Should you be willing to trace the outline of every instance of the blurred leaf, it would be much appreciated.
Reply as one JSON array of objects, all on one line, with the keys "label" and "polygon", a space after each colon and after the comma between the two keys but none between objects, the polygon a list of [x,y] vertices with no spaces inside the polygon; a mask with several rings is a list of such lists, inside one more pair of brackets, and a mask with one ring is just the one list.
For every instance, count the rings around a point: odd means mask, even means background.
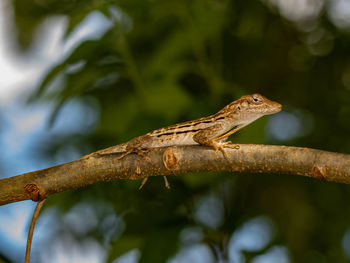
[{"label": "blurred leaf", "polygon": [[111,243],[111,247],[110,252],[106,261],[107,263],[112,262],[117,258],[133,249],[137,248],[142,246],[143,242],[142,238],[140,237],[134,236],[136,237],[122,235],[124,236],[121,237]]},{"label": "blurred leaf", "polygon": [[160,114],[166,118],[173,119],[183,112],[183,109],[187,108],[190,104],[190,99],[186,93],[178,86],[173,86],[167,85],[166,88],[162,85],[157,85],[155,82],[155,85],[149,88],[149,94],[146,99],[148,104],[148,108],[150,113],[156,115]]}]

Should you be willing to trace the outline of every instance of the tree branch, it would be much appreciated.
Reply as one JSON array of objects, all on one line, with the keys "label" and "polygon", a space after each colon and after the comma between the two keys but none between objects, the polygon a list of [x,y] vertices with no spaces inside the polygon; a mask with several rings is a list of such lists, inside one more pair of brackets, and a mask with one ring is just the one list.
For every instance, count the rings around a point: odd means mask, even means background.
[{"label": "tree branch", "polygon": [[25,255],[25,263],[29,263],[30,261],[30,255],[32,240],[33,235],[34,231],[34,226],[35,228],[36,221],[39,215],[39,213],[42,207],[45,200],[46,199],[39,201],[37,204],[33,214],[30,226],[27,239],[27,243]]},{"label": "tree branch", "polygon": [[203,171],[229,171],[259,173],[290,174],[302,175],[324,180],[350,184],[350,155],[330,152],[306,148],[268,145],[253,145],[239,144],[240,149],[233,149],[227,148],[227,152],[230,159],[230,164],[220,152],[217,159],[213,149],[201,146],[177,146],[151,149],[148,155],[152,159],[153,165],[140,157],[141,174],[136,174],[137,154],[131,154],[120,160],[116,160],[119,154],[98,155],[45,169],[27,173],[13,177],[0,180],[0,205],[30,199],[34,201],[40,201],[52,194],[97,183],[120,179],[137,180],[150,176],[160,176]]}]

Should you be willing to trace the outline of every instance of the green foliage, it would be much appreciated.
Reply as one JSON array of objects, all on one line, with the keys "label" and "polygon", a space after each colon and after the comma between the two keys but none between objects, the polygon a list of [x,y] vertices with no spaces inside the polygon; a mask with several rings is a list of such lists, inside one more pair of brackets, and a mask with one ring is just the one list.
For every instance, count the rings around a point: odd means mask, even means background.
[{"label": "green foliage", "polygon": [[[14,4],[19,43],[25,48],[31,43],[35,29],[51,15],[66,15],[69,19],[67,37],[91,11],[99,11],[111,21],[112,26],[100,39],[84,41],[47,73],[31,100],[54,100],[57,106],[51,122],[68,100],[92,98],[97,103],[101,114],[97,129],[79,139],[74,135],[58,138],[49,147],[62,147],[67,144],[92,151],[116,144],[163,126],[211,114],[241,95],[258,92],[283,104],[286,112],[310,116],[310,130],[305,133],[305,127],[300,128],[300,135],[286,140],[282,143],[350,153],[349,90],[349,36],[335,26],[325,13],[307,21],[314,24],[314,29],[307,23],[293,23],[278,15],[278,10],[266,1],[223,0],[161,1],[128,0],[60,1],[15,1]],[[296,176],[250,175],[223,173],[197,174],[170,178],[171,191],[163,189],[161,178],[151,178],[142,191],[137,190],[138,182],[119,182],[95,185],[78,191],[63,193],[52,198],[50,202],[67,212],[77,203],[92,197],[112,206],[116,214],[124,219],[125,229],[108,242],[108,263],[134,248],[140,251],[140,262],[164,262],[182,249],[181,232],[192,227],[198,227],[204,236],[195,242],[209,246],[217,259],[227,257],[228,240],[248,220],[263,214],[273,221],[275,234],[266,248],[256,251],[245,251],[247,262],[275,245],[286,246],[293,262],[345,262],[347,262],[341,244],[344,233],[349,226],[350,212],[348,204],[350,193],[347,186],[321,182]],[[212,228],[196,218],[198,200],[206,196],[214,196],[222,206],[223,222]],[[241,131],[231,140],[246,143],[280,143],[276,138],[270,136],[268,140],[264,129],[267,122],[266,117]],[[101,233],[88,233],[99,240]],[[209,217],[220,217],[209,212]]]}]

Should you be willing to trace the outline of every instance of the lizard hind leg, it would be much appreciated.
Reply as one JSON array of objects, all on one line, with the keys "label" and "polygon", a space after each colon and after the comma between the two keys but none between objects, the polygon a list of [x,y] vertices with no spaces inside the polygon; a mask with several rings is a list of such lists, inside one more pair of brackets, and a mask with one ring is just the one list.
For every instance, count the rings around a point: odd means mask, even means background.
[{"label": "lizard hind leg", "polygon": [[225,147],[229,147],[230,142],[226,142],[226,137],[221,139],[218,143],[215,138],[221,134],[222,126],[218,124],[209,127],[198,132],[193,136],[193,140],[201,145],[211,147],[215,150],[216,156],[217,159],[219,151],[221,151],[223,155],[228,162],[230,162],[230,159],[225,149]]},{"label": "lizard hind leg", "polygon": [[148,135],[144,135],[135,138],[131,140],[127,143],[126,151],[120,155],[117,159],[117,160],[121,159],[130,154],[133,153],[137,154],[137,157],[136,172],[138,175],[141,174],[140,163],[140,157],[143,157],[142,158],[153,166],[154,166],[154,164],[147,154],[149,152],[150,148],[147,147],[147,143],[153,139]]},{"label": "lizard hind leg", "polygon": [[149,157],[144,154],[146,153],[139,151],[138,151],[134,149],[131,149],[123,153],[116,158],[116,160],[120,160],[124,158],[126,156],[130,154],[135,153],[137,154],[136,173],[137,175],[141,174],[140,163],[140,156],[141,156],[147,161],[151,162]]}]

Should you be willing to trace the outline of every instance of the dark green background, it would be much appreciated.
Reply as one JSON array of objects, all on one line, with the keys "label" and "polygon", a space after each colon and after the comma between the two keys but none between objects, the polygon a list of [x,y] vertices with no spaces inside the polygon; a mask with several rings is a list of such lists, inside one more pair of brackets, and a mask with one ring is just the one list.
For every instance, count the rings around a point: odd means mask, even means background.
[{"label": "dark green background", "polygon": [[[308,147],[350,154],[350,90],[349,35],[346,28],[342,28],[329,19],[330,7],[324,6],[316,16],[295,18],[280,14],[279,9],[268,1],[240,0],[233,1],[143,0],[78,0],[72,1],[44,0],[40,1],[14,0],[18,52],[27,52],[37,27],[50,15],[66,15],[69,19],[66,37],[90,12],[98,10],[114,23],[101,39],[81,43],[70,56],[50,70],[30,98],[29,103],[53,101],[58,105],[51,119],[53,125],[63,104],[76,98],[100,113],[97,127],[88,134],[66,134],[52,138],[37,149],[44,158],[51,158],[66,145],[71,145],[83,154],[120,143],[157,128],[211,114],[242,95],[258,92],[284,105],[284,116],[295,116],[300,126],[297,133],[280,141],[267,130],[268,117],[263,118],[232,137],[232,141],[244,143],[268,143]],[[57,221],[63,230],[54,236],[59,239],[62,232],[74,236],[75,241],[82,242],[87,238],[96,238],[108,251],[108,262],[136,247],[140,252],[140,262],[164,262],[183,248],[199,243],[207,245],[216,260],[228,260],[228,241],[246,221],[262,216],[271,219],[273,234],[266,247],[257,251],[243,251],[247,263],[276,245],[287,248],[291,262],[348,262],[346,255],[350,250],[350,242],[343,242],[344,236],[350,225],[350,188],[346,185],[325,182],[293,175],[255,175],[224,172],[187,174],[169,178],[172,190],[165,189],[161,177],[151,179],[142,191],[138,191],[139,182],[120,181],[100,184],[50,197],[46,205],[59,207],[58,219],[78,203],[85,202],[94,208],[99,219],[96,229],[79,234],[63,221]],[[187,229],[196,229],[202,236],[191,243],[181,242],[180,233]],[[105,204],[124,221],[118,225],[105,226],[106,213]],[[288,134],[289,119],[279,118],[278,132]],[[207,207],[207,217],[198,218],[195,213],[203,202]],[[69,67],[77,63],[84,65],[77,71],[69,71]],[[209,197],[214,199],[215,209],[205,202]],[[213,226],[209,223],[217,217],[220,222]],[[112,15],[115,10],[122,16]],[[62,80],[52,84],[57,77]],[[81,213],[81,221],[87,216]],[[48,89],[51,84],[57,88]]]}]

